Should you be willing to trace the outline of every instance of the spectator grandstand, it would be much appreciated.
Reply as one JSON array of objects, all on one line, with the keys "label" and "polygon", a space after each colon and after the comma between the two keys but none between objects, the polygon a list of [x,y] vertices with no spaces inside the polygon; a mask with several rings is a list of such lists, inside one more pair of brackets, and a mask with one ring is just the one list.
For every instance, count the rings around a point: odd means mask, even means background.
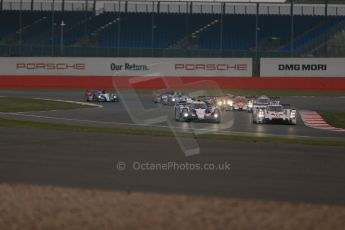
[{"label": "spectator grandstand", "polygon": [[[79,56],[88,50],[91,51],[84,55],[99,56],[162,56],[207,55],[221,56],[244,55],[248,56],[263,55],[268,51],[270,55],[291,56],[313,56],[317,55],[326,56],[330,46],[341,46],[345,24],[345,6],[326,5],[330,2],[336,3],[340,1],[318,1],[324,4],[298,4],[312,1],[296,1],[292,4],[221,3],[166,2],[102,1],[103,5],[97,6],[95,1],[72,1],[67,5],[68,1],[58,1],[30,0],[23,2],[2,0],[0,15],[0,52],[2,56],[25,55],[66,55]],[[71,53],[71,50],[77,50],[80,48],[78,52]]]}]

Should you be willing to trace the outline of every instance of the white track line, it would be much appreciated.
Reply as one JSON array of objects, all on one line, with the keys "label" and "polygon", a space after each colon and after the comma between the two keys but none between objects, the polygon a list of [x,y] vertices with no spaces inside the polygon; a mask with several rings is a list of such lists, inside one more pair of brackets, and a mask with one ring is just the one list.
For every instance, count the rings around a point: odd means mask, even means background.
[{"label": "white track line", "polygon": [[104,108],[102,107],[104,106],[96,104],[92,103],[84,102],[75,101],[67,100],[54,99],[42,98],[37,97],[32,99],[44,100],[49,101],[63,102],[77,104],[82,105],[86,105],[100,108]]},{"label": "white track line", "polygon": [[339,128],[334,127],[330,125],[322,118],[320,114],[319,114],[315,111],[305,111],[301,110],[300,113],[302,119],[305,125],[312,128],[325,130],[330,131],[344,132],[345,130],[345,129]]},{"label": "white track line", "polygon": [[[103,108],[103,106],[101,105],[96,104],[92,103],[76,101],[68,100],[53,99],[47,98],[46,98],[35,97],[31,99],[43,100],[50,101],[63,102],[77,104],[81,105],[85,105],[94,107]],[[0,98],[5,98],[10,96],[0,96]]]}]

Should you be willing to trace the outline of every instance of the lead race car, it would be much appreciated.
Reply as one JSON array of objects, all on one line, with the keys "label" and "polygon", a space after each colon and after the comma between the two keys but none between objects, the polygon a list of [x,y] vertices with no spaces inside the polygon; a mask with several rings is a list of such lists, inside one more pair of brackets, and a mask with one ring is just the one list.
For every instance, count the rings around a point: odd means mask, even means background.
[{"label": "lead race car", "polygon": [[297,113],[296,109],[291,108],[290,105],[284,105],[276,103],[272,103],[265,108],[257,108],[255,113],[254,111],[252,119],[253,123],[280,123],[285,124],[296,125],[297,121]]},{"label": "lead race car", "polygon": [[203,101],[191,101],[189,102],[176,104],[174,109],[175,113],[175,120],[178,121],[183,121],[187,122],[192,121],[204,121],[220,123],[221,121],[221,114],[219,108],[216,107]]},{"label": "lead race car", "polygon": [[105,91],[107,90],[87,90],[85,93],[85,100],[88,102],[119,102],[119,97],[114,93],[109,93]]}]

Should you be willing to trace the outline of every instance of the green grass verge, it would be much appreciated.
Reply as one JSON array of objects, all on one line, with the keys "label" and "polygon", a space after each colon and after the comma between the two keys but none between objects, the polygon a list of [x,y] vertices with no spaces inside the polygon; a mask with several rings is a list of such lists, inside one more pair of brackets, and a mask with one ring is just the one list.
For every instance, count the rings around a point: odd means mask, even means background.
[{"label": "green grass verge", "polygon": [[4,97],[0,97],[0,112],[20,112],[39,111],[60,110],[73,109],[84,108],[88,108],[92,106],[90,106],[73,103],[64,102],[48,100],[32,99],[26,98]]},{"label": "green grass verge", "polygon": [[320,114],[324,119],[327,123],[335,127],[340,128],[345,128],[345,112],[321,112]]},{"label": "green grass verge", "polygon": [[206,134],[196,135],[192,133],[182,132],[174,133],[170,131],[151,130],[143,129],[117,128],[107,128],[87,126],[72,125],[60,124],[37,122],[29,121],[24,121],[0,118],[0,127],[25,128],[29,128],[51,130],[67,131],[80,132],[88,132],[108,134],[133,135],[153,136],[170,137],[180,137],[200,139],[232,141],[251,142],[279,143],[290,144],[320,145],[321,146],[345,146],[345,141],[317,139],[302,138],[298,139],[298,138],[293,139],[281,137],[261,137],[247,136],[237,135],[215,134]]}]

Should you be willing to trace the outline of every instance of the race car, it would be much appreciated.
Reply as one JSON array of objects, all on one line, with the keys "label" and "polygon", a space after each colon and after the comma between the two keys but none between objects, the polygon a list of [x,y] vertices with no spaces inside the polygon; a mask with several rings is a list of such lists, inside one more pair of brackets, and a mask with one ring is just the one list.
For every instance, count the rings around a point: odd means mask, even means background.
[{"label": "race car", "polygon": [[258,111],[256,110],[262,108],[262,109],[267,107],[271,102],[271,99],[269,97],[262,95],[264,96],[261,96],[257,97],[252,100],[252,105],[247,107],[250,109],[247,111],[252,112]]},{"label": "race car", "polygon": [[215,97],[215,104],[223,111],[232,111],[234,107],[233,108],[234,102],[234,97],[231,95],[225,95],[223,96],[219,96]]},{"label": "race car", "polygon": [[204,103],[210,104],[215,106],[217,105],[216,101],[217,97],[215,96],[196,96],[198,97],[193,97],[192,100],[197,101],[206,102]]},{"label": "race car", "polygon": [[170,91],[168,92],[163,92],[161,95],[161,104],[166,105],[170,105],[174,104],[173,100],[175,93],[176,92]]},{"label": "race car", "polygon": [[221,113],[219,109],[210,104],[208,104],[202,101],[192,101],[194,102],[186,103],[180,103],[175,105],[175,120],[178,121],[183,121],[187,122],[192,121],[203,121],[220,123],[221,121]]},{"label": "race car", "polygon": [[233,109],[237,111],[241,111],[243,110],[247,111],[249,107],[248,106],[248,101],[246,97],[244,96],[237,96],[234,101],[233,105]]},{"label": "race car", "polygon": [[297,121],[297,114],[296,109],[294,109],[290,108],[290,105],[285,105],[274,103],[273,103],[264,108],[258,108],[254,113],[253,111],[253,115],[252,119],[253,123],[280,123],[285,124],[296,125]]},{"label": "race car", "polygon": [[161,95],[162,97],[161,93],[157,92],[153,92],[152,96],[154,104],[155,103],[161,103]]},{"label": "race car", "polygon": [[248,106],[247,111],[248,113],[252,112],[253,108],[254,99],[252,98],[248,98],[247,96],[248,103],[247,104],[247,108]]},{"label": "race car", "polygon": [[182,94],[183,93],[178,93],[175,97],[175,98],[171,99],[176,103],[174,104],[178,103],[182,103],[187,102],[191,99],[187,96]]},{"label": "race car", "polygon": [[119,102],[119,100],[118,96],[114,93],[109,93],[105,91],[107,90],[87,90],[85,93],[85,100],[89,102]]},{"label": "race car", "polygon": [[188,97],[180,92],[169,91],[161,94],[161,103],[164,105],[175,105],[176,103],[185,102],[187,101]]}]

